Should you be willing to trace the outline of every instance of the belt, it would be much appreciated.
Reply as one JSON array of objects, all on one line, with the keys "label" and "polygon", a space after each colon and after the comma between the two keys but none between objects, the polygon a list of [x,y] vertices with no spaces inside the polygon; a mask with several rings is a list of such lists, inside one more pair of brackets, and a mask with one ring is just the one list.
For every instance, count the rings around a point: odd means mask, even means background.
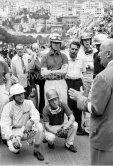
[{"label": "belt", "polygon": [[74,81],[78,81],[83,80],[81,78],[75,79],[67,78],[66,80]]},{"label": "belt", "polygon": [[46,80],[63,80],[65,78],[56,78],[50,79],[52,78],[46,78]]},{"label": "belt", "polygon": [[44,78],[47,80],[63,80],[65,76],[55,75],[51,76],[48,76]]}]

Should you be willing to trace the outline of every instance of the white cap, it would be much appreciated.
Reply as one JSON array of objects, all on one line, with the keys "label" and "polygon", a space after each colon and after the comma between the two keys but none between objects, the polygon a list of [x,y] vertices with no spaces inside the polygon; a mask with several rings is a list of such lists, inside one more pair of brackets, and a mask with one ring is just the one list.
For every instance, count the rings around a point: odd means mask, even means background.
[{"label": "white cap", "polygon": [[24,87],[18,83],[13,85],[10,87],[10,97],[14,96],[15,95],[20,94],[25,92]]}]

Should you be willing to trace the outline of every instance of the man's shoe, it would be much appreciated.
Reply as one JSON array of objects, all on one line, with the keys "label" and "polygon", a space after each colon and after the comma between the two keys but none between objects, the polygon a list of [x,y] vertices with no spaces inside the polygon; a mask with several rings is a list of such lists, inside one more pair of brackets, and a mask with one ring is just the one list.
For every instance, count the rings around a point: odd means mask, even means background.
[{"label": "man's shoe", "polygon": [[79,129],[78,128],[76,135],[82,136],[83,135],[88,135],[88,132],[87,134],[83,128]]},{"label": "man's shoe", "polygon": [[20,154],[20,151],[13,153],[17,155]]},{"label": "man's shoe", "polygon": [[34,155],[38,160],[43,161],[44,160],[44,156],[38,151],[34,150]]},{"label": "man's shoe", "polygon": [[3,145],[4,143],[7,147],[8,145],[7,144],[7,140],[3,139],[2,138]]},{"label": "man's shoe", "polygon": [[77,135],[81,136],[86,135],[90,135],[84,131],[79,132],[78,130],[76,134]]},{"label": "man's shoe", "polygon": [[76,151],[77,153],[77,149],[78,148],[74,147],[74,145],[72,145],[68,146],[70,147],[66,146],[66,144],[64,144],[64,147],[70,151],[75,153]]},{"label": "man's shoe", "polygon": [[55,146],[53,142],[53,144],[49,144],[48,142],[48,147],[51,149],[55,149]]},{"label": "man's shoe", "polygon": [[43,142],[43,143],[47,143],[48,142],[44,137]]}]

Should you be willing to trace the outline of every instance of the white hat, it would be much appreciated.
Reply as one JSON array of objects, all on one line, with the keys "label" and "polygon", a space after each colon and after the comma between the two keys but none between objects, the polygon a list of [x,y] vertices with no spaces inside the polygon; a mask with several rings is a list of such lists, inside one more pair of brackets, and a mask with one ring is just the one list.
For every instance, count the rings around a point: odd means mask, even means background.
[{"label": "white hat", "polygon": [[25,91],[23,86],[17,83],[17,84],[12,85],[10,88],[10,97],[11,97],[18,94],[24,93]]}]

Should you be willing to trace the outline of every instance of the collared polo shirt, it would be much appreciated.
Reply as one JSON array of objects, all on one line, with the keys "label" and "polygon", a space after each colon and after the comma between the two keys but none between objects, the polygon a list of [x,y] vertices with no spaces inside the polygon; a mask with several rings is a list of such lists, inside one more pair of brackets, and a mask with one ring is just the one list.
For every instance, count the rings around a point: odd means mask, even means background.
[{"label": "collared polo shirt", "polygon": [[48,69],[49,70],[57,70],[61,69],[61,68],[64,64],[68,64],[68,60],[67,56],[59,51],[59,52],[54,53],[53,50],[50,50],[49,53],[48,53],[42,58],[41,65],[42,69],[44,67]]},{"label": "collared polo shirt", "polygon": [[83,77],[82,71],[83,72],[85,72],[86,69],[85,68],[84,62],[82,58],[79,58],[77,57],[74,62],[73,59],[71,59],[68,55],[68,69],[67,73],[66,78],[75,80]]}]

